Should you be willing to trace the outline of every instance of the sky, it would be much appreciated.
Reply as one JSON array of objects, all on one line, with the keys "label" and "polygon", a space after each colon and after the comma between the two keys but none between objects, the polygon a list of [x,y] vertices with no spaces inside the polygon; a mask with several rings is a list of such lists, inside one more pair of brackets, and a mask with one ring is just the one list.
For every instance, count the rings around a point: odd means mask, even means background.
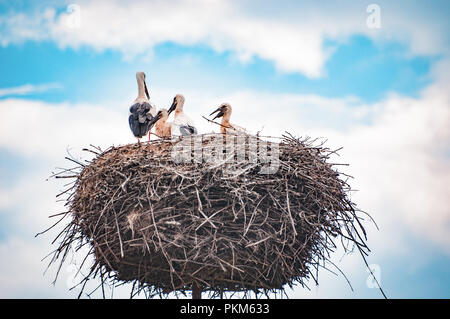
[{"label": "sky", "polygon": [[[217,131],[217,127],[201,119],[226,101],[233,106],[232,121],[254,133],[278,136],[287,131],[295,135],[325,138],[330,148],[344,147],[335,160],[350,165],[341,169],[353,177],[351,199],[374,218],[379,229],[367,219],[368,244],[372,251],[367,259],[389,298],[450,298],[450,60],[450,3],[446,1],[221,1],[7,1],[0,1],[0,177],[0,298],[76,298],[78,289],[69,289],[74,278],[73,266],[80,262],[77,253],[62,269],[59,279],[53,284],[55,266],[45,272],[48,260],[41,260],[55,248],[51,243],[59,228],[39,237],[34,236],[52,224],[48,216],[65,210],[55,197],[64,186],[61,181],[48,178],[56,168],[68,166],[64,158],[69,153],[79,158],[87,156],[80,149],[91,144],[106,147],[136,142],[127,124],[128,110],[137,94],[135,75],[137,71],[146,71],[151,100],[158,107],[169,107],[175,94],[180,93],[186,97],[185,109],[202,133]],[[298,286],[286,291],[289,298],[382,298],[359,255],[338,251],[331,257],[350,281],[352,290],[343,276],[319,270],[319,285],[309,281],[309,290]],[[114,297],[128,297],[128,286],[114,289]]]}]

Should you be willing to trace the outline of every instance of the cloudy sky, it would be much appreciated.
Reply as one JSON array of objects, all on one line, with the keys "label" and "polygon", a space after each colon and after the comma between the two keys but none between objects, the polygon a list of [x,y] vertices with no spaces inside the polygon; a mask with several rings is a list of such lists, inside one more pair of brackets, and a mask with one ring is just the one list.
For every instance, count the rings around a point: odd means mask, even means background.
[{"label": "cloudy sky", "polygon": [[[63,204],[54,197],[64,186],[62,182],[47,179],[56,167],[67,166],[63,158],[69,153],[82,157],[81,148],[92,144],[104,147],[135,142],[127,123],[128,108],[136,96],[135,71],[146,71],[152,100],[158,107],[168,107],[176,92],[186,96],[185,108],[203,133],[218,129],[201,118],[225,101],[233,105],[233,121],[251,131],[275,135],[288,131],[296,135],[328,138],[329,147],[344,147],[337,160],[351,165],[344,170],[354,177],[352,200],[376,220],[379,230],[368,221],[367,226],[371,254],[368,259],[388,296],[395,298],[450,298],[450,35],[450,2],[444,1],[259,1],[0,1],[0,298],[74,298],[78,290],[68,291],[74,275],[70,262],[63,268],[59,280],[53,285],[54,268],[44,273],[47,263],[40,260],[53,249],[50,243],[57,231],[35,238],[35,234],[51,225],[50,215],[63,211]],[[290,298],[379,298],[380,296],[358,254],[344,255],[339,250],[332,258],[350,280],[353,292],[342,275],[336,276],[323,269],[319,274],[319,287],[310,282],[310,290],[299,287],[286,291]],[[115,297],[127,297],[127,286],[116,290]]]}]

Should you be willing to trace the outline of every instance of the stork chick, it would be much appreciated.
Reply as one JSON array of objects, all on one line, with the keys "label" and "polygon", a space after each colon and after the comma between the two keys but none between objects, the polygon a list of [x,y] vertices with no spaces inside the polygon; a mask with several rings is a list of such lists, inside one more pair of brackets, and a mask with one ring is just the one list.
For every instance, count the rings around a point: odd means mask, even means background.
[{"label": "stork chick", "polygon": [[134,136],[138,139],[138,143],[140,143],[140,139],[148,133],[151,129],[153,124],[150,123],[153,118],[156,114],[156,108],[151,105],[149,99],[149,95],[147,87],[145,80],[145,72],[136,72],[136,78],[138,86],[138,96],[135,100],[133,104],[130,108],[129,123],[130,128]]},{"label": "stork chick", "polygon": [[165,109],[161,109],[152,121],[155,122],[155,134],[159,137],[163,137],[167,138],[168,137],[170,138],[172,135],[172,124],[174,123],[168,122],[167,122],[169,115],[168,111]]},{"label": "stork chick", "polygon": [[210,116],[214,114],[215,113],[217,113],[213,120],[222,117],[221,126],[221,133],[224,134],[246,134],[246,129],[243,128],[237,125],[233,124],[230,123],[230,119],[232,111],[231,105],[227,103],[222,103],[215,111],[210,114]]},{"label": "stork chick", "polygon": [[173,102],[171,106],[168,111],[169,114],[174,111],[175,111],[171,134],[174,135],[190,135],[197,134],[197,130],[192,120],[185,114],[183,110],[185,99],[183,95],[177,94],[174,98]]}]

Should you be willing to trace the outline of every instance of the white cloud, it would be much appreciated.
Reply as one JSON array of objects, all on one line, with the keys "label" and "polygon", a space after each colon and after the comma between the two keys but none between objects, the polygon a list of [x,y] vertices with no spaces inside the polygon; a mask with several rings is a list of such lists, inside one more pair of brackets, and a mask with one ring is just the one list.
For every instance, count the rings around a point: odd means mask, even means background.
[{"label": "white cloud", "polygon": [[[58,276],[58,280],[53,284],[58,267],[56,264],[47,269],[49,258],[42,260],[50,251],[49,238],[44,239],[39,237],[33,240],[17,237],[12,237],[5,241],[0,242],[0,255],[3,261],[0,265],[0,298],[64,298],[73,299],[78,297],[80,290],[80,286],[70,289],[81,280],[82,276],[77,274],[76,269],[83,259],[81,254],[77,259],[70,253]],[[130,289],[129,285],[114,288],[114,298],[129,298]],[[85,288],[84,293],[91,293],[100,283],[92,281]],[[102,298],[101,292],[98,288],[92,297],[95,298]],[[87,275],[90,260],[83,266],[83,273]],[[105,288],[106,298],[110,297],[111,291]],[[84,294],[80,297],[86,298],[86,294]]]},{"label": "white cloud", "polygon": [[15,87],[5,88],[0,88],[0,97],[2,97],[14,95],[24,95],[37,93],[41,93],[54,89],[58,89],[62,87],[60,84],[56,83],[48,83],[44,84],[41,84],[37,85],[27,84]]},{"label": "white cloud", "polygon": [[58,104],[53,105],[41,102],[16,99],[8,99],[0,101],[0,111],[2,115],[0,119],[0,146],[30,157],[36,156],[52,159],[62,156],[61,151],[67,148],[81,148],[86,146],[90,143],[101,146],[110,145],[113,141],[117,143],[126,143],[134,140],[130,136],[127,119],[128,113],[127,107],[120,111],[101,106]]},{"label": "white cloud", "polygon": [[[395,236],[396,229],[404,228],[418,237],[429,240],[448,252],[450,240],[450,210],[447,204],[450,193],[450,156],[444,154],[448,148],[450,137],[450,118],[449,97],[447,93],[430,88],[418,100],[399,97],[392,97],[382,104],[380,113],[376,115],[373,125],[356,127],[348,134],[334,134],[333,142],[344,141],[345,148],[342,153],[343,159],[353,165],[348,169],[355,178],[354,186],[361,191],[353,196],[363,209],[367,209],[379,221],[382,231],[379,235],[388,233]],[[383,247],[388,252],[390,236],[380,236]],[[397,244],[395,248],[391,246],[392,254],[399,250]],[[411,249],[407,242],[402,244]]]},{"label": "white cloud", "polygon": [[322,3],[319,8],[315,2],[290,3],[271,2],[262,4],[257,2],[187,0],[183,1],[139,1],[127,2],[98,0],[100,1],[79,1],[79,10],[70,10],[57,14],[53,7],[30,13],[9,13],[2,16],[0,42],[3,46],[30,40],[35,41],[52,40],[62,47],[78,48],[85,45],[96,50],[114,49],[121,51],[127,59],[139,54],[150,56],[155,45],[165,42],[171,42],[183,45],[206,45],[219,52],[228,51],[233,53],[244,63],[256,56],[273,62],[278,70],[302,73],[309,77],[318,77],[324,74],[324,65],[332,51],[324,46],[324,39],[344,41],[353,34],[363,34],[377,40],[397,40],[409,45],[413,54],[436,54],[448,51],[448,42],[445,32],[446,17],[434,12],[431,20],[423,3],[378,1],[381,9],[382,29],[369,29],[366,24],[367,15],[365,3]]},{"label": "white cloud", "polygon": [[[55,195],[63,189],[66,181],[52,179],[46,180],[54,163],[47,162],[28,175],[18,176],[16,181],[8,188],[0,189],[0,196],[5,198],[0,204],[0,219],[4,218],[10,220],[8,229],[0,242],[0,259],[4,261],[0,265],[0,298],[77,298],[80,291],[80,287],[70,290],[72,286],[80,281],[83,276],[76,276],[76,271],[85,257],[86,249],[76,252],[72,249],[62,267],[55,285],[52,284],[56,276],[59,264],[53,264],[47,269],[52,256],[50,253],[57,248],[58,242],[51,246],[51,242],[65,225],[65,221],[45,233],[35,237],[39,233],[53,225],[60,217],[47,218],[48,216],[65,211],[64,203],[56,201]],[[115,298],[129,298],[130,287],[126,285],[113,290]],[[93,260],[89,259],[83,266],[82,273],[87,275]],[[85,292],[90,292],[100,283],[94,281],[87,285]],[[93,296],[100,298],[102,291],[98,291]],[[112,291],[107,290],[107,297]]]},{"label": "white cloud", "polygon": [[[52,278],[44,277],[43,273],[45,269],[45,264],[39,261],[49,252],[42,249],[46,246],[39,245],[36,241],[20,238],[14,238],[0,243],[0,255],[3,261],[0,265],[0,285],[3,289],[0,289],[0,298],[44,298],[69,296],[71,295],[62,289],[52,289],[51,284]],[[51,289],[43,289],[44,285]],[[72,298],[77,296],[71,296]]]}]

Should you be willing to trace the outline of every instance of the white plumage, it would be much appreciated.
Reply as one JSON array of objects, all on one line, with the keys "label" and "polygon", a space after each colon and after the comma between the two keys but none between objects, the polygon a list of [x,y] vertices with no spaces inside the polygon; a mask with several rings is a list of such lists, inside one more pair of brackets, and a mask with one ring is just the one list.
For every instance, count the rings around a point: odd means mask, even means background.
[{"label": "white plumage", "polygon": [[179,135],[190,135],[197,134],[197,130],[194,123],[191,118],[184,113],[183,108],[185,100],[183,95],[177,94],[174,98],[173,102],[169,110],[169,115],[173,111],[175,111],[174,118],[171,128],[171,132],[172,136]]}]

